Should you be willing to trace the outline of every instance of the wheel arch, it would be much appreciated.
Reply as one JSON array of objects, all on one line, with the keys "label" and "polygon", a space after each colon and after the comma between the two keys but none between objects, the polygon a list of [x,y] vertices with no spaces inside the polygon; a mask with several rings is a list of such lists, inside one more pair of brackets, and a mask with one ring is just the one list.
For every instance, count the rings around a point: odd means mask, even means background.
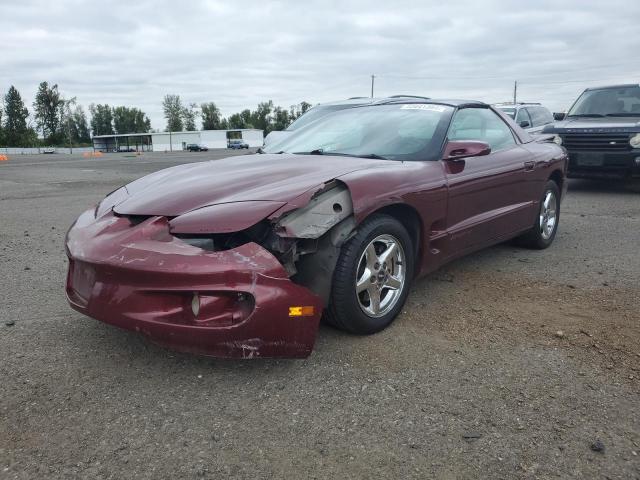
[{"label": "wheel arch", "polygon": [[417,210],[413,207],[405,203],[393,203],[379,208],[368,213],[363,220],[377,214],[385,214],[399,221],[408,232],[413,244],[415,268],[414,269],[414,274],[419,273],[422,257],[422,241],[424,229],[421,218]]},{"label": "wheel arch", "polygon": [[557,184],[560,195],[562,198],[564,184],[565,180],[564,176],[561,170],[557,169],[552,172],[548,178],[548,180],[554,181]]}]

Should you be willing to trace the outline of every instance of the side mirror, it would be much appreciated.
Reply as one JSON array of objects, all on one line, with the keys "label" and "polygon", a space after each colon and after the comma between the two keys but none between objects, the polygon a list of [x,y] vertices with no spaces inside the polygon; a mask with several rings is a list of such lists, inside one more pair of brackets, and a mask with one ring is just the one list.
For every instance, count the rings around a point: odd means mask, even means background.
[{"label": "side mirror", "polygon": [[529,128],[531,126],[529,121],[524,120],[520,122],[519,125],[522,128]]},{"label": "side mirror", "polygon": [[468,141],[449,141],[445,148],[443,159],[453,161],[463,159],[468,157],[483,156],[487,155],[491,153],[491,147],[487,143],[479,141]]},{"label": "side mirror", "polygon": [[554,120],[559,121],[561,121],[565,119],[566,117],[566,113],[562,112],[554,112],[553,115]]}]

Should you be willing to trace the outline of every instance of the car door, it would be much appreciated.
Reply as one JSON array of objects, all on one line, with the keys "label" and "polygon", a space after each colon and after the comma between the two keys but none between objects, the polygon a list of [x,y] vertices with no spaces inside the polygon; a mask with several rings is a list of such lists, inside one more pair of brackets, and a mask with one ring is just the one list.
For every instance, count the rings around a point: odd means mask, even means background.
[{"label": "car door", "polygon": [[448,189],[447,224],[450,252],[454,255],[500,240],[515,232],[525,230],[531,218],[532,202],[525,187],[526,171],[533,169],[533,162],[529,161],[530,153],[522,147],[510,127],[490,108],[471,107],[460,109],[455,113],[448,131],[448,140],[473,140],[485,142],[491,147],[491,153],[483,156],[469,157],[459,160],[443,160]]},{"label": "car door", "polygon": [[533,127],[532,118],[527,108],[522,107],[518,109],[517,114],[515,120],[520,127],[528,130]]}]

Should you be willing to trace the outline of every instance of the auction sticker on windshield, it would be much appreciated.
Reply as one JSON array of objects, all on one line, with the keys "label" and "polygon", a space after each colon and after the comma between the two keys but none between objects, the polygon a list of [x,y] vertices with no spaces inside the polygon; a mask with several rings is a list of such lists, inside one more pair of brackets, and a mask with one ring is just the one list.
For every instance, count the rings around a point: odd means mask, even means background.
[{"label": "auction sticker on windshield", "polygon": [[446,109],[445,107],[440,105],[426,104],[406,104],[401,107],[401,109],[407,109],[424,110],[440,112],[441,113],[445,111]]}]

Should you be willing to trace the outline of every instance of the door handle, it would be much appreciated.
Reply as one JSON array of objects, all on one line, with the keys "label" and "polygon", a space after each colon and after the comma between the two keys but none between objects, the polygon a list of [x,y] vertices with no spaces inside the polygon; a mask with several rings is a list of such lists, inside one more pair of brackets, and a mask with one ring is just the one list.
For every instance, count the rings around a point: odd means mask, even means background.
[{"label": "door handle", "polygon": [[524,164],[524,170],[526,171],[530,171],[534,170],[535,164],[535,162],[533,161],[525,161]]}]

